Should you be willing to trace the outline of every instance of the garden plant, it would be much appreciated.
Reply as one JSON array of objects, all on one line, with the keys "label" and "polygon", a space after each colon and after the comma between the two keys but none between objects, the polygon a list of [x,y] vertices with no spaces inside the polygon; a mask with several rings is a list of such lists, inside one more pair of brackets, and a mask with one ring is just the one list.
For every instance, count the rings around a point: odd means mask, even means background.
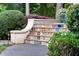
[{"label": "garden plant", "polygon": [[70,5],[67,10],[67,26],[69,30],[68,32],[62,32],[54,33],[54,34],[50,39],[48,46],[48,55],[53,56],[79,56],[79,4],[73,4],[75,5]]},{"label": "garden plant", "polygon": [[67,16],[67,10],[65,8],[61,8],[57,13],[58,13],[57,16],[57,18],[61,21],[59,22],[65,23],[66,23],[67,18],[66,20]]},{"label": "garden plant", "polygon": [[8,39],[8,34],[9,34],[11,30],[19,30],[25,27],[26,23],[23,13],[17,10],[7,10],[0,13],[0,39],[4,40],[5,38],[5,40]]},{"label": "garden plant", "polygon": [[78,50],[79,46],[79,39],[76,38],[76,35],[71,32],[58,32],[60,33],[55,33],[50,39],[48,48],[49,52],[48,50],[48,55],[53,56],[70,56],[79,55],[79,48]]}]

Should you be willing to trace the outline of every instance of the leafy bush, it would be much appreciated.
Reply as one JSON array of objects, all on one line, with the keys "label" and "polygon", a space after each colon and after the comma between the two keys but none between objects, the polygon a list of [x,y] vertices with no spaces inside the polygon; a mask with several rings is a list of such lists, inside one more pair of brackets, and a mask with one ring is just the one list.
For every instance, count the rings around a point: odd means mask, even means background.
[{"label": "leafy bush", "polygon": [[1,4],[0,5],[0,12],[5,11],[7,7]]},{"label": "leafy bush", "polygon": [[76,5],[72,5],[68,8],[67,15],[67,24],[68,28],[71,32],[78,33],[79,33],[79,4],[74,4]]},{"label": "leafy bush", "polygon": [[79,39],[76,38],[76,35],[70,32],[58,32],[60,33],[55,33],[50,39],[48,47],[48,55],[53,56],[69,56],[72,55],[70,56],[79,55]]},{"label": "leafy bush", "polygon": [[0,13],[0,39],[7,39],[7,37],[9,33],[10,30],[16,30],[24,28],[24,27],[26,23],[24,19],[24,17],[23,13],[19,12],[21,11],[15,10],[7,10],[5,11]]},{"label": "leafy bush", "polygon": [[63,8],[59,9],[60,10],[56,13],[58,13],[57,16],[60,21],[66,23],[67,15],[67,10]]},{"label": "leafy bush", "polygon": [[66,9],[71,5],[74,3],[63,3],[63,8],[67,8]]},{"label": "leafy bush", "polygon": [[8,3],[4,4],[6,3],[2,4],[7,7],[6,10],[18,10],[22,12],[22,14],[23,12],[25,16],[25,11],[26,11],[25,7],[25,3]]},{"label": "leafy bush", "polygon": [[37,14],[43,16],[47,16],[53,18],[55,18],[56,7],[56,3],[50,3],[52,4],[44,3],[39,3],[41,4],[35,3],[30,3],[30,12],[33,14]]}]

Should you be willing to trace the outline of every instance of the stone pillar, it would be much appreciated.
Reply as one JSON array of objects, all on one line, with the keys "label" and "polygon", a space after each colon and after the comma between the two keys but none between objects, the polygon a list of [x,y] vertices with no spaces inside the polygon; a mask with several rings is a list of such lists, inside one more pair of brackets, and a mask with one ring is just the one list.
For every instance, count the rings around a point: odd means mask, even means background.
[{"label": "stone pillar", "polygon": [[57,18],[57,13],[59,9],[61,9],[63,4],[61,3],[57,3],[56,8],[56,20]]},{"label": "stone pillar", "polygon": [[29,3],[26,3],[26,16],[30,14]]}]

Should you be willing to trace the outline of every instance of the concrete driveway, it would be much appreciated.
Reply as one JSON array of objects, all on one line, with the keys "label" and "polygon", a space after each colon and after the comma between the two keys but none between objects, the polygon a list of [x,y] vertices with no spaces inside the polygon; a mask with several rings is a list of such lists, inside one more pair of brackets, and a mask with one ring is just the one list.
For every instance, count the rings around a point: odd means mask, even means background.
[{"label": "concrete driveway", "polygon": [[17,45],[14,45],[9,47],[2,52],[0,56],[47,56],[47,46],[36,44],[21,44]]}]

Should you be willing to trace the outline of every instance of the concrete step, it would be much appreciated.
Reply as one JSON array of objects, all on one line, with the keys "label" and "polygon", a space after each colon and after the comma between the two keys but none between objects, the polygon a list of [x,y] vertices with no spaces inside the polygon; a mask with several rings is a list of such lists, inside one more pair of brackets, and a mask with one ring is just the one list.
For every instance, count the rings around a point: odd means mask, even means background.
[{"label": "concrete step", "polygon": [[39,44],[48,46],[48,39],[47,41],[45,40],[40,40],[32,39],[34,40],[30,39],[28,40],[26,40],[25,43],[32,44]]}]

